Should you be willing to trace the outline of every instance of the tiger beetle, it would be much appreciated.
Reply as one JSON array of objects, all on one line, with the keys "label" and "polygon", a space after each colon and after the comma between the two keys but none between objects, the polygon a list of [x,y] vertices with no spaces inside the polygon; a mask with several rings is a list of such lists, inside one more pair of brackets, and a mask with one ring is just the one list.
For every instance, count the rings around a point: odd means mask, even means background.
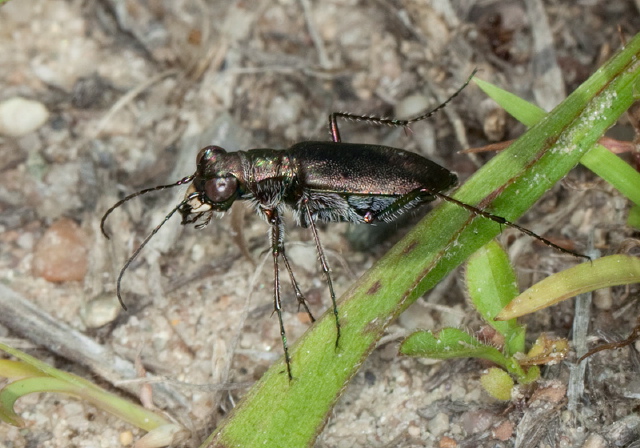
[{"label": "tiger beetle", "polygon": [[397,148],[367,144],[342,143],[337,119],[408,128],[410,124],[426,119],[443,108],[467,86],[474,75],[475,70],[464,84],[450,97],[434,109],[410,119],[402,120],[335,112],[329,115],[329,128],[332,141],[303,141],[283,150],[264,148],[228,153],[219,146],[208,146],[200,150],[196,159],[196,172],[174,183],[145,189],[130,195],[119,201],[106,212],[101,221],[101,229],[106,238],[105,222],[112,211],[133,198],[148,193],[190,183],[184,199],[167,214],[134,252],[121,269],[116,284],[117,296],[122,307],[126,310],[121,294],[121,280],[126,270],[148,242],[177,211],[182,215],[182,225],[193,223],[198,230],[208,225],[214,214],[227,211],[235,200],[246,200],[270,226],[270,241],[274,273],[273,293],[274,311],[277,315],[289,380],[293,379],[287,340],[282,317],[279,260],[283,262],[294,290],[298,304],[314,320],[296,280],[285,251],[283,213],[285,208],[291,209],[297,224],[311,229],[321,267],[329,289],[336,327],[336,349],[340,342],[341,324],[329,267],[317,231],[316,222],[343,222],[371,224],[392,221],[405,212],[437,198],[453,203],[477,215],[518,230],[562,252],[578,257],[589,258],[559,246],[527,229],[498,216],[457,200],[443,193],[457,184],[457,176],[445,168],[417,154]]}]

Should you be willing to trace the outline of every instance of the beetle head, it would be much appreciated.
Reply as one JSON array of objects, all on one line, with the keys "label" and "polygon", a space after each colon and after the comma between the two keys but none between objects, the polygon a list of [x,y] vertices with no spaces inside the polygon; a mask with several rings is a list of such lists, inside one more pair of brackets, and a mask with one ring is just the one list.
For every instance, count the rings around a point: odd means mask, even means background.
[{"label": "beetle head", "polygon": [[216,146],[207,146],[198,153],[196,161],[197,170],[192,183],[186,193],[185,202],[180,208],[183,224],[194,221],[194,215],[201,216],[202,213],[217,212],[223,212],[229,209],[240,193],[240,183],[237,177],[241,174],[240,165],[240,160],[237,154],[233,153],[229,154],[223,148]]}]

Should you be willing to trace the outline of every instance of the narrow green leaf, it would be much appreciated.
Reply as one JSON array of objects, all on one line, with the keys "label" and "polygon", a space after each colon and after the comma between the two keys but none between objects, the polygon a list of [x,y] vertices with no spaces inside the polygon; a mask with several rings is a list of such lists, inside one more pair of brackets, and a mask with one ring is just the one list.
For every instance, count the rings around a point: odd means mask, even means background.
[{"label": "narrow green leaf", "polygon": [[7,423],[22,426],[22,420],[14,411],[13,406],[18,399],[28,394],[42,392],[54,392],[65,393],[69,395],[75,395],[76,388],[67,382],[55,378],[47,377],[35,377],[15,381],[4,387],[0,392],[0,409],[2,409],[0,415]]},{"label": "narrow green leaf", "polygon": [[0,376],[12,380],[22,378],[38,376],[44,376],[43,372],[39,369],[22,361],[6,360],[0,360]]},{"label": "narrow green leaf", "polygon": [[512,319],[547,307],[582,293],[611,286],[628,284],[640,282],[640,258],[624,255],[614,255],[595,260],[591,263],[584,263],[550,276],[532,286],[517,297],[498,314],[496,318],[502,320]]},{"label": "narrow green leaf", "polygon": [[16,357],[31,367],[24,370],[34,373],[27,378],[12,382],[0,390],[0,418],[10,423],[19,425],[21,421],[13,409],[13,403],[22,396],[37,392],[53,392],[64,393],[84,400],[146,431],[171,423],[168,420],[152,411],[123,399],[102,389],[91,382],[70,373],[59,370],[25,353],[4,344],[0,343],[0,349]]},{"label": "narrow green leaf", "polygon": [[638,230],[640,230],[640,205],[634,205],[630,210],[629,215],[627,221],[627,225]]},{"label": "narrow green leaf", "polygon": [[640,174],[631,166],[618,156],[601,145],[596,145],[592,150],[587,153],[581,158],[580,163],[609,183],[621,193],[636,204],[636,206],[640,205]]},{"label": "narrow green leaf", "polygon": [[402,342],[399,350],[402,355],[441,359],[464,358],[470,357],[487,359],[501,366],[506,366],[506,360],[503,354],[496,348],[483,343],[473,336],[462,330],[454,328],[445,328],[434,334],[432,331],[421,331],[413,333]]},{"label": "narrow green leaf", "polygon": [[475,77],[474,82],[491,98],[508,113],[522,123],[529,127],[534,125],[544,118],[547,114],[547,112],[512,93],[502,89],[499,87]]},{"label": "narrow green leaf", "polygon": [[[621,193],[636,204],[640,206],[640,173],[619,157],[601,145],[595,145],[591,150],[584,154],[579,162],[609,183]],[[541,108],[495,86],[479,79],[474,79],[478,86],[510,114],[520,122],[528,126],[533,126],[548,114]],[[630,93],[634,99],[636,94]]]}]

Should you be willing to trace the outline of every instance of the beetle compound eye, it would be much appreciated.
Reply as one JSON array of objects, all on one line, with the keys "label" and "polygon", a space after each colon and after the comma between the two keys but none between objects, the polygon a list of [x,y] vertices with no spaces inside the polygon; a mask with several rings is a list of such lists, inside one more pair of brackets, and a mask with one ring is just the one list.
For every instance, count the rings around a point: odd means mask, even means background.
[{"label": "beetle compound eye", "polygon": [[222,177],[216,178],[206,181],[204,189],[206,195],[209,200],[215,203],[225,202],[231,198],[235,193],[238,186],[238,182],[236,178],[232,176],[228,177]]}]

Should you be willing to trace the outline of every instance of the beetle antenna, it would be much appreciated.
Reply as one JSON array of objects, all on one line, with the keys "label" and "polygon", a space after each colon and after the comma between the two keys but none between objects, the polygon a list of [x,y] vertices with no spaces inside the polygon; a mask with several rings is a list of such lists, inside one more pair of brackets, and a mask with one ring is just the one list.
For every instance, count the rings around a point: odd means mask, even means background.
[{"label": "beetle antenna", "polygon": [[[119,201],[106,211],[101,220],[100,226],[102,234],[108,239],[110,238],[105,229],[105,224],[108,217],[115,209],[119,207],[126,202],[134,198],[145,194],[150,192],[162,190],[185,184],[191,182],[195,176],[195,174],[184,178],[172,184],[158,186],[141,190],[128,196],[127,196]],[[173,209],[172,214],[176,211]]]},{"label": "beetle antenna", "polygon": [[[116,291],[118,300],[124,311],[128,310],[121,296],[121,281],[125,272],[133,261],[135,260],[142,250],[152,238],[160,229],[173,215],[177,211],[195,197],[199,195],[199,193],[195,192],[188,196],[169,212],[161,222],[156,226],[129,258],[120,271],[116,284]],[[161,189],[161,187],[147,189],[150,191],[157,189]],[[132,197],[144,193],[140,192],[130,196]],[[175,184],[162,187],[166,188],[177,185]]]}]

